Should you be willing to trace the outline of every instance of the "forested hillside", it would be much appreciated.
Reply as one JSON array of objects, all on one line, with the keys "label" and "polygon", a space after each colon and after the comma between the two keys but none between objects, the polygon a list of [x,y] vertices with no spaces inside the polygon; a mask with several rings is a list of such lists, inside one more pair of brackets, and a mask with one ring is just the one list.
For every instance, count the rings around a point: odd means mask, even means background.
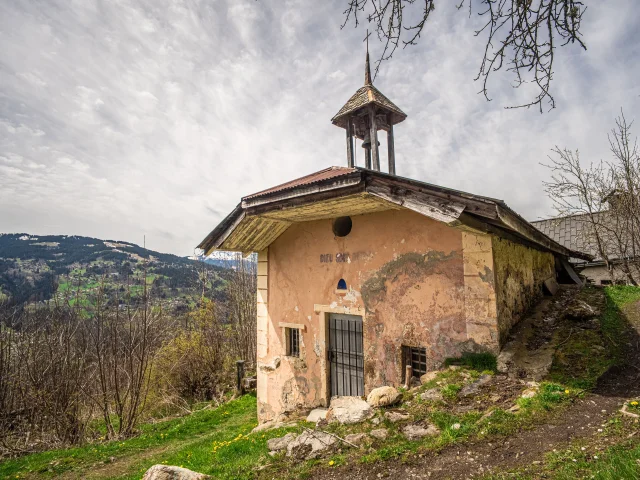
[{"label": "forested hillside", "polygon": [[203,286],[208,297],[223,301],[225,293],[224,285],[228,277],[228,268],[173,255],[152,251],[131,243],[78,236],[70,236],[15,234],[0,234],[0,302],[20,305],[30,302],[44,302],[52,300],[89,301],[100,284],[110,302],[136,301],[145,279],[152,297],[159,299],[177,309],[184,309],[193,304],[193,298],[202,294]]}]

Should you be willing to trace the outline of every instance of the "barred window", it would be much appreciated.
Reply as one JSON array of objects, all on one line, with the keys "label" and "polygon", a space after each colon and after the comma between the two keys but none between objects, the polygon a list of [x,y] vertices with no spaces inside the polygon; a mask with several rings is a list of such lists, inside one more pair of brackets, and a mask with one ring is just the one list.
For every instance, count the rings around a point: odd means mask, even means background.
[{"label": "barred window", "polygon": [[402,375],[405,376],[405,371],[404,366],[411,365],[413,372],[413,376],[420,378],[419,377],[427,373],[427,361],[426,348],[422,347],[415,347],[403,346],[403,371]]},{"label": "barred window", "polygon": [[300,357],[300,350],[299,346],[300,342],[300,330],[296,328],[286,328],[285,330],[287,346],[286,353],[287,356]]}]

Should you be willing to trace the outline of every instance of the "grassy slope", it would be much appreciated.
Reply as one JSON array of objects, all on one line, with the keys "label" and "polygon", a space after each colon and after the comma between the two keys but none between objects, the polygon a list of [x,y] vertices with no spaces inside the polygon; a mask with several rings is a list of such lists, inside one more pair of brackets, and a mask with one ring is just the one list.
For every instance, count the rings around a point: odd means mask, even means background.
[{"label": "grassy slope", "polygon": [[[441,448],[446,445],[467,439],[507,435],[543,420],[547,411],[566,404],[579,392],[573,389],[593,385],[597,376],[608,366],[618,361],[619,353],[615,347],[623,341],[623,322],[619,310],[626,304],[640,299],[640,288],[612,287],[607,290],[607,303],[602,319],[602,329],[614,353],[603,355],[595,369],[587,368],[578,375],[571,369],[571,376],[561,366],[554,369],[554,380],[565,384],[571,383],[570,391],[559,385],[544,384],[539,395],[531,399],[521,399],[517,402],[522,408],[517,416],[498,409],[490,418],[478,421],[479,414],[474,412],[458,416],[433,408],[425,409],[420,400],[414,397],[411,413],[422,416],[437,425],[442,431],[440,436],[420,442],[409,442],[399,433],[397,425],[384,421],[382,425],[391,431],[388,441],[375,443],[376,448],[364,455],[359,452],[347,452],[328,459],[295,464],[278,457],[271,463],[265,441],[295,429],[282,429],[256,434],[248,434],[257,423],[255,396],[246,396],[215,409],[201,411],[187,417],[143,426],[141,436],[120,442],[112,442],[36,454],[0,464],[0,478],[139,478],[146,469],[156,463],[179,465],[220,478],[233,479],[252,478],[257,465],[272,463],[261,475],[270,478],[300,478],[314,468],[336,466],[346,462],[373,462]],[[640,478],[628,472],[637,472],[640,449],[636,444],[622,442],[610,448],[597,458],[589,456],[577,447],[554,454],[536,469],[534,477],[525,472],[511,472],[508,478],[536,478],[543,471],[546,478],[568,479],[582,476],[605,479],[614,478]],[[577,342],[569,341],[563,345],[563,353],[570,358],[575,354],[586,354],[586,339],[576,336]],[[446,371],[438,378],[452,388],[461,386],[461,372]],[[348,433],[372,429],[367,423],[349,427],[333,425],[328,429],[342,436]],[[479,369],[471,373],[475,379],[487,365],[470,365]],[[460,423],[462,428],[452,429],[453,423]],[[435,381],[425,385],[422,389],[435,386]],[[568,455],[577,461],[566,461]]]},{"label": "grassy slope", "polygon": [[[586,478],[600,480],[640,480],[640,442],[637,438],[638,424],[618,416],[610,421],[600,438],[592,440],[597,445],[606,437],[614,437],[615,444],[595,453],[592,445],[577,442],[566,449],[549,454],[543,463],[534,468],[500,474],[492,478],[511,478],[521,479],[550,478],[558,480],[568,480],[578,478]],[[609,366],[621,363],[624,359],[623,346],[626,342],[627,328],[631,327],[622,312],[623,308],[631,303],[640,301],[640,288],[629,286],[612,286],[605,289],[606,305],[601,317],[602,339],[593,339],[593,332],[585,331],[577,335],[558,351],[559,360],[569,357],[578,362],[583,375],[572,377],[555,363],[550,376],[557,381],[562,381],[573,386],[589,388],[594,386],[598,378]],[[606,346],[606,350],[592,349],[593,344]],[[637,330],[640,325],[634,325]]]},{"label": "grassy slope", "polygon": [[184,466],[193,470],[213,475],[217,478],[230,479],[252,478],[252,471],[262,458],[268,458],[267,439],[280,436],[291,430],[277,429],[265,433],[249,434],[257,424],[255,396],[247,395],[217,408],[204,410],[185,417],[143,426],[141,435],[127,440],[108,442],[69,449],[44,452],[0,463],[0,478],[102,478],[139,479],[144,471],[154,464],[161,463]]}]

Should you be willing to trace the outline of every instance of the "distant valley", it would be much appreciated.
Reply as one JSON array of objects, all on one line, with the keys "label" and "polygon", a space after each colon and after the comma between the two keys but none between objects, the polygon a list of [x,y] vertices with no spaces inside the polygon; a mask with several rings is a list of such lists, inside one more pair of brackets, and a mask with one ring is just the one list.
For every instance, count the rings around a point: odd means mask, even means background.
[{"label": "distant valley", "polygon": [[225,285],[229,277],[230,258],[183,257],[152,251],[129,242],[106,240],[80,236],[19,234],[0,234],[0,304],[17,305],[42,302],[91,302],[99,290],[104,293],[109,302],[136,303],[141,297],[145,282],[152,298],[176,310],[188,310],[203,292],[213,300],[224,301],[226,293]]}]

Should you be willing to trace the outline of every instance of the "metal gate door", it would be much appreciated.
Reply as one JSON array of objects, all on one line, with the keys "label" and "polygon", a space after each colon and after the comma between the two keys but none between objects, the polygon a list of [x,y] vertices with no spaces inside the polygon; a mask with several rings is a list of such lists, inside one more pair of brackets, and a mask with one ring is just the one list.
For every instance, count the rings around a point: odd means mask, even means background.
[{"label": "metal gate door", "polygon": [[330,314],[329,321],[329,338],[330,342],[329,349],[331,396],[364,396],[364,367],[362,317],[352,315]]}]

